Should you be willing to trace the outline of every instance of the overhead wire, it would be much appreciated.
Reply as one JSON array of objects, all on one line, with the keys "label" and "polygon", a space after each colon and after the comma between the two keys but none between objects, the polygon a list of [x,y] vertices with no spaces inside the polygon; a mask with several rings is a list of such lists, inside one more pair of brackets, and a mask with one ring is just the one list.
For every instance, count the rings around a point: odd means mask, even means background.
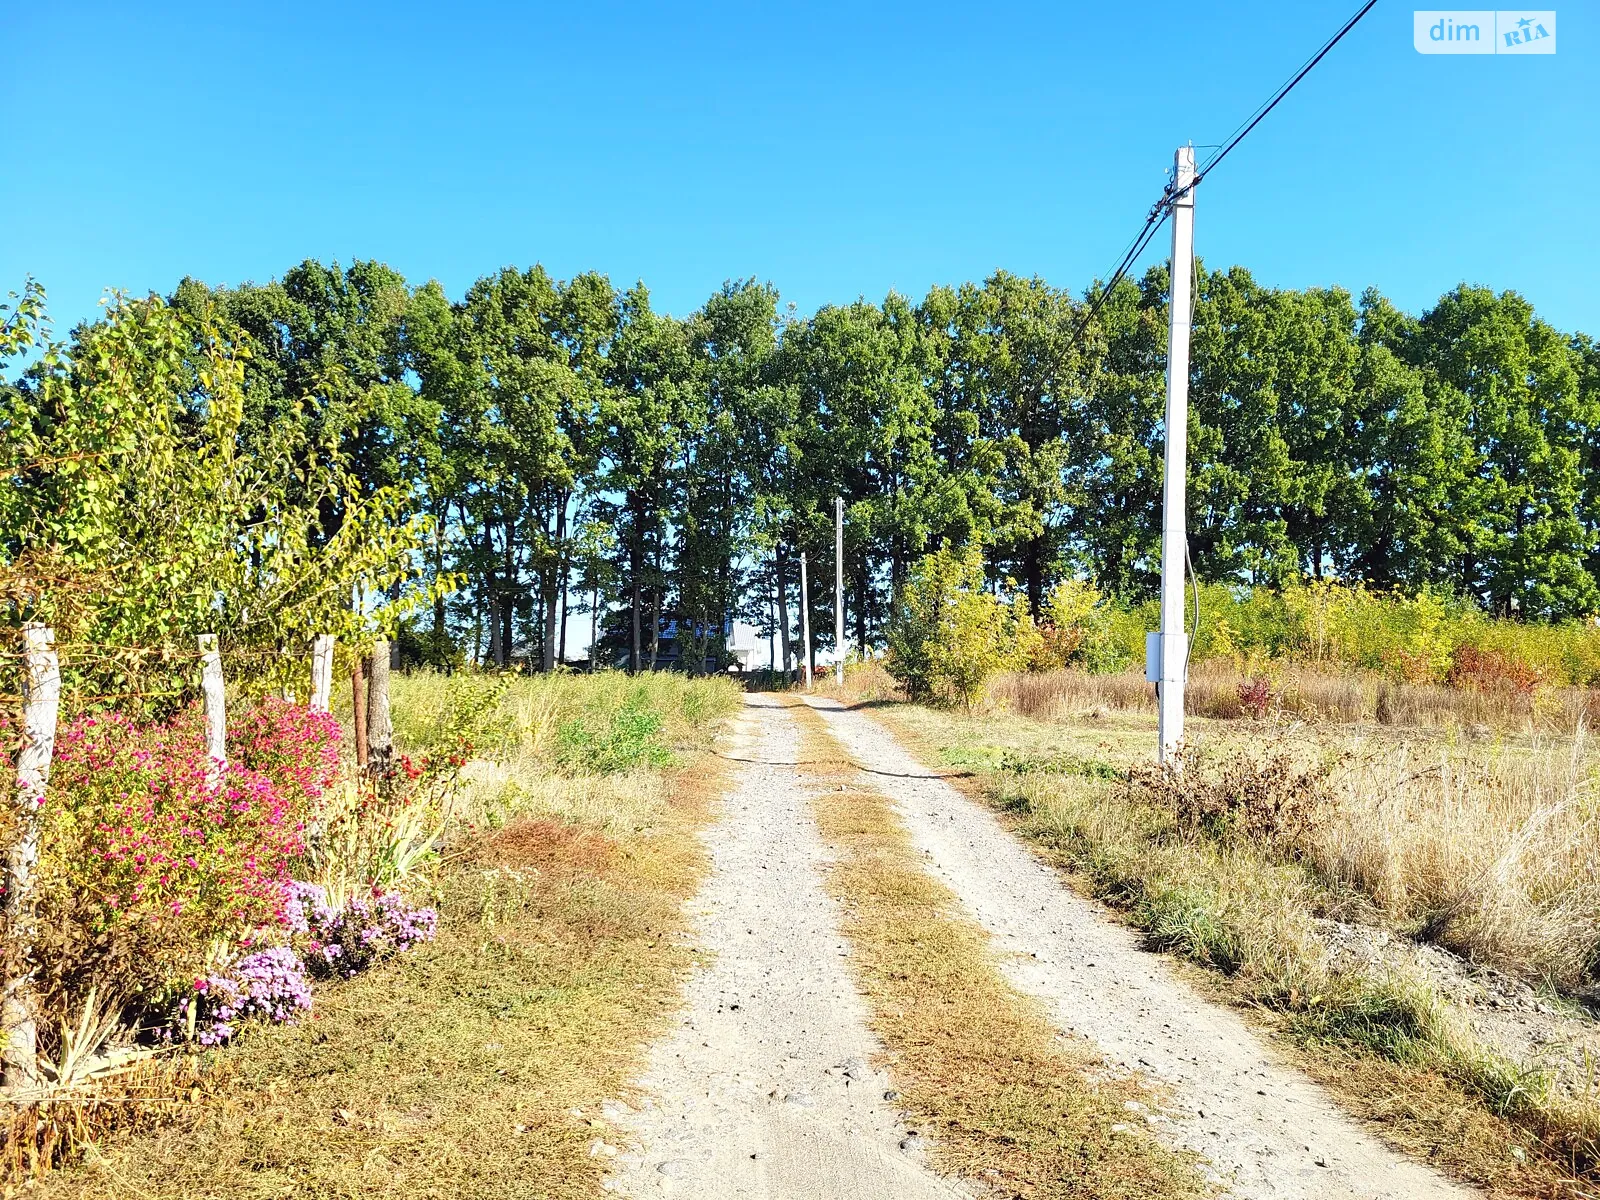
[{"label": "overhead wire", "polygon": [[1196,171],[1189,183],[1180,188],[1170,180],[1147,216],[1144,224],[1075,328],[1072,340],[1076,341],[1083,333],[1110,295],[1170,215],[1173,204],[1194,189],[1208,173],[1215,169],[1372,9],[1378,0],[1367,1],[1283,84],[1265,101],[1255,109]]},{"label": "overhead wire", "polygon": [[1247,120],[1223,145],[1221,149],[1198,168],[1190,187],[1197,185],[1206,174],[1220,164],[1293,89],[1367,14],[1376,4],[1378,0],[1368,0],[1320,49]]}]

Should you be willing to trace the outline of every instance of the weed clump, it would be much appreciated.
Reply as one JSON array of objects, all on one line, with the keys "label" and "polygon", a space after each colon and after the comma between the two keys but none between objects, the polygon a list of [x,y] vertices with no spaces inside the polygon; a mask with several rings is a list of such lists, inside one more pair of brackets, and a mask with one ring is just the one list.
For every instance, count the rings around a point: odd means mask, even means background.
[{"label": "weed clump", "polygon": [[1133,769],[1127,780],[1128,800],[1164,812],[1183,836],[1204,836],[1223,842],[1270,843],[1294,852],[1332,805],[1328,764],[1318,761],[1307,762],[1281,747],[1259,758],[1243,754],[1233,756],[1216,771],[1200,761],[1185,762],[1179,769],[1152,766]]},{"label": "weed clump", "polygon": [[604,775],[642,767],[660,769],[672,763],[672,753],[661,741],[663,722],[661,714],[644,706],[639,696],[631,696],[625,704],[610,714],[586,713],[563,722],[559,728],[560,762],[569,769],[594,771]]}]

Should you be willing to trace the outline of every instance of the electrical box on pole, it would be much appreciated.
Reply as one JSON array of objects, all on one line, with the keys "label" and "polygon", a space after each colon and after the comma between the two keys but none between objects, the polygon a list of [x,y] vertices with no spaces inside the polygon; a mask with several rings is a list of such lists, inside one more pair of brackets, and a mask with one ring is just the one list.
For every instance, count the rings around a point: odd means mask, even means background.
[{"label": "electrical box on pole", "polygon": [[835,548],[835,634],[836,680],[838,686],[843,688],[845,671],[844,661],[845,651],[844,570],[844,502],[842,497],[836,497]]},{"label": "electrical box on pole", "polygon": [[1194,255],[1193,236],[1195,159],[1192,145],[1176,150],[1171,208],[1172,230],[1169,344],[1166,382],[1165,447],[1161,572],[1159,653],[1146,655],[1159,661],[1146,666],[1158,668],[1159,754],[1161,764],[1181,767],[1180,755],[1184,739],[1184,697],[1189,651],[1184,625],[1184,595],[1187,554],[1186,503],[1187,468],[1186,456],[1190,334]]}]

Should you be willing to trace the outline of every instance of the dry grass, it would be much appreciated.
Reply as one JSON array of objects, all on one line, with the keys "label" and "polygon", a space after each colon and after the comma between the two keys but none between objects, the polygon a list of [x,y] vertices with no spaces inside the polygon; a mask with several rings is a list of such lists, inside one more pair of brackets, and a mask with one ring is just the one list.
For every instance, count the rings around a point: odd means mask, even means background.
[{"label": "dry grass", "polygon": [[932,1156],[942,1170],[988,1184],[1000,1195],[1032,1197],[1180,1197],[1206,1194],[1192,1161],[1159,1145],[1143,1128],[1128,1129],[1124,1100],[1151,1100],[1134,1079],[1112,1080],[1099,1060],[1059,1037],[1035,1005],[1000,979],[983,932],[959,914],[955,898],[924,871],[890,803],[849,766],[815,714],[803,708],[810,774],[824,788],[813,804],[822,835],[841,856],[829,873],[828,887],[844,904],[844,930],[854,949],[851,961],[872,1010],[871,1025],[887,1047],[901,1103],[932,1134]]},{"label": "dry grass", "polygon": [[1333,803],[1289,846],[1332,887],[1352,889],[1370,900],[1389,924],[1481,962],[1570,990],[1592,981],[1600,967],[1600,806],[1593,789],[1593,765],[1584,736],[1563,742],[1538,740],[1526,745],[1481,747],[1350,740],[1330,775]]},{"label": "dry grass", "polygon": [[[1301,1061],[1358,1113],[1377,1121],[1386,1137],[1500,1196],[1593,1196],[1600,1116],[1594,1097],[1554,1091],[1548,1078],[1483,1050],[1455,1024],[1424,979],[1335,968],[1315,923],[1317,915],[1385,917],[1436,911],[1426,884],[1445,885],[1454,916],[1432,932],[1468,938],[1478,953],[1521,956],[1519,962],[1576,961],[1582,942],[1593,945],[1596,922],[1570,913],[1575,896],[1592,895],[1594,812],[1570,800],[1572,779],[1588,773],[1572,744],[1489,748],[1435,743],[1420,763],[1415,749],[1390,740],[1357,747],[1319,791],[1318,820],[1305,823],[1289,807],[1282,825],[1216,820],[1230,796],[1213,794],[1187,825],[1175,801],[1118,781],[1113,770],[1148,758],[1154,732],[1148,718],[1129,716],[1064,724],[976,717],[900,705],[883,716],[931,761],[969,768],[952,780],[998,807],[1017,831],[1147,933],[1153,946],[1209,968],[1222,995],[1257,1011],[1303,1053]],[[1197,723],[1214,759],[1236,762],[1252,750],[1228,725]],[[1331,746],[1302,729],[1295,747],[1303,764],[1327,758]],[[1255,796],[1236,778],[1233,798],[1273,810],[1272,797]],[[1484,894],[1484,878],[1509,878],[1504,898]],[[1343,875],[1315,857],[1342,848]],[[1476,768],[1425,769],[1465,755]],[[1370,893],[1355,891],[1358,861]],[[1500,789],[1498,800],[1479,794],[1485,785]]]},{"label": "dry grass", "polygon": [[690,954],[679,942],[683,905],[706,869],[697,833],[725,779],[719,761],[682,749],[682,767],[668,774],[642,769],[603,777],[561,777],[526,752],[489,777],[501,802],[494,829],[461,830],[437,880],[441,927],[436,942],[354,979],[318,990],[315,1018],[296,1026],[258,1028],[215,1060],[226,1067],[225,1086],[176,1126],[114,1137],[89,1148],[82,1162],[45,1181],[38,1194],[51,1197],[271,1198],[285,1197],[592,1197],[600,1194],[604,1160],[589,1155],[602,1098],[624,1094],[644,1047],[663,1030]]},{"label": "dry grass", "polygon": [[[1600,709],[1596,691],[1579,688],[1543,688],[1529,695],[1508,691],[1488,691],[1386,681],[1375,675],[1359,673],[1332,674],[1311,668],[1269,663],[1261,672],[1245,672],[1226,662],[1201,662],[1191,669],[1185,708],[1190,715],[1232,720],[1251,715],[1240,690],[1258,679],[1266,682],[1269,714],[1338,723],[1367,723],[1429,729],[1454,727],[1567,732],[1592,721]],[[1154,688],[1137,671],[1100,675],[1073,669],[999,676],[989,691],[993,705],[1040,720],[1071,720],[1096,711],[1154,712]]]}]

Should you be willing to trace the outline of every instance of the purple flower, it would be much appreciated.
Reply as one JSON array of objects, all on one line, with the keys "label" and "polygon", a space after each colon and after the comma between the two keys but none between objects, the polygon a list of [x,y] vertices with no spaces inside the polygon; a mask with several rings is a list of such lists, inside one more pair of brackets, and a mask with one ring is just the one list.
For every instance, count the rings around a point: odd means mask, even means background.
[{"label": "purple flower", "polygon": [[197,1025],[196,1039],[203,1045],[218,1045],[230,1040],[237,1032],[236,1021],[255,1018],[278,1022],[292,1021],[298,1013],[311,1007],[310,983],[300,959],[288,947],[276,947],[247,955],[234,963],[228,971],[210,976],[196,983]]},{"label": "purple flower", "polygon": [[306,935],[307,966],[316,976],[352,976],[383,959],[405,951],[435,936],[438,914],[431,908],[411,908],[400,893],[391,891],[365,897],[353,896],[341,911],[329,904],[324,890],[312,884],[293,883],[284,907],[284,922],[292,932]]}]

